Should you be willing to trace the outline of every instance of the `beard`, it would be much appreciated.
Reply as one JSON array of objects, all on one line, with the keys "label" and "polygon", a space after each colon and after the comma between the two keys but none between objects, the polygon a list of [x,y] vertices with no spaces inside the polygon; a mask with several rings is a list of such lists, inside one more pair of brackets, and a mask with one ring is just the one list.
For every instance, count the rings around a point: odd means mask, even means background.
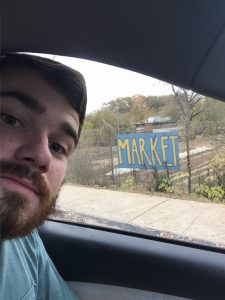
[{"label": "beard", "polygon": [[[0,240],[12,239],[24,236],[30,234],[33,229],[41,225],[49,214],[54,211],[57,195],[54,197],[50,197],[50,192],[49,187],[40,173],[31,169],[29,165],[10,161],[0,161],[0,176],[8,175],[29,180],[37,191],[38,191],[35,196],[38,199],[31,199],[23,194],[18,192],[12,191],[4,187],[1,183],[1,177],[0,180]],[[38,202],[36,204],[32,203],[32,201]]]}]

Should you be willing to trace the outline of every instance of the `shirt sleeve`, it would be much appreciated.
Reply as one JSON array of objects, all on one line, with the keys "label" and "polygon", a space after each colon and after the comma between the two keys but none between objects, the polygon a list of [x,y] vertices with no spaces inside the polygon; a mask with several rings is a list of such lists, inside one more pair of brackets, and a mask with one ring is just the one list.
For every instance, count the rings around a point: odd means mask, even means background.
[{"label": "shirt sleeve", "polygon": [[36,239],[38,251],[37,250],[38,256],[38,281],[37,288],[37,299],[40,300],[46,299],[51,300],[60,300],[64,299],[69,300],[79,300],[79,299],[62,278],[59,274],[56,268],[48,255],[40,238],[37,232],[36,234]]}]

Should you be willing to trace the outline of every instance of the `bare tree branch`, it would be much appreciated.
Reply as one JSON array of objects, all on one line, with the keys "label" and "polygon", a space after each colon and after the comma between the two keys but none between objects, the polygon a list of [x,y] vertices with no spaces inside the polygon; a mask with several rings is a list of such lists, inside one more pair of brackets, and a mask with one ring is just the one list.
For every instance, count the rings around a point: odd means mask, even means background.
[{"label": "bare tree branch", "polygon": [[204,112],[205,108],[205,106],[203,109],[195,113],[192,112],[191,116],[191,120],[198,115],[203,112]]},{"label": "bare tree branch", "polygon": [[175,89],[174,85],[172,85],[172,88],[174,95],[178,95],[178,93]]},{"label": "bare tree branch", "polygon": [[182,96],[178,94],[180,93],[174,89],[176,88],[172,85],[172,89],[174,94],[179,106],[180,106],[182,113],[183,117],[185,115],[185,111],[182,101],[181,97],[182,99]]},{"label": "bare tree branch", "polygon": [[192,180],[191,182],[192,175],[191,168],[190,147],[189,141],[190,137],[190,127],[192,119],[204,111],[205,108],[201,109],[196,112],[194,112],[195,110],[196,104],[204,98],[200,95],[194,92],[189,92],[183,88],[181,89],[176,90],[174,86],[172,86],[172,91],[173,89],[174,96],[177,101],[182,113],[182,116],[184,119],[185,136],[187,155],[187,160],[188,182],[188,193],[190,194],[192,189],[191,187],[192,185]]},{"label": "bare tree branch", "polygon": [[[199,97],[199,94],[193,92],[192,100],[193,98],[193,100],[197,97]],[[202,98],[201,95],[200,98]]]},{"label": "bare tree branch", "polygon": [[182,99],[179,97],[177,97],[177,100],[180,107],[182,111],[182,114],[185,115],[185,109],[182,103]]},{"label": "bare tree branch", "polygon": [[196,99],[194,103],[196,104],[197,103],[203,99],[203,97],[198,97],[200,98]]}]

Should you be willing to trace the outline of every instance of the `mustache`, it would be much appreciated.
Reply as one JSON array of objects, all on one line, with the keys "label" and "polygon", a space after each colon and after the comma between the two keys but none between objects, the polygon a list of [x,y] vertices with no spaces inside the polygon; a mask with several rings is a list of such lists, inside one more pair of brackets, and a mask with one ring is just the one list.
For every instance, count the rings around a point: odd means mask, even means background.
[{"label": "mustache", "polygon": [[49,193],[49,189],[44,179],[41,175],[40,172],[32,170],[32,168],[27,164],[22,163],[13,161],[1,160],[0,161],[0,175],[11,175],[19,178],[23,178],[29,180],[37,190],[40,197],[44,197],[48,196]]}]

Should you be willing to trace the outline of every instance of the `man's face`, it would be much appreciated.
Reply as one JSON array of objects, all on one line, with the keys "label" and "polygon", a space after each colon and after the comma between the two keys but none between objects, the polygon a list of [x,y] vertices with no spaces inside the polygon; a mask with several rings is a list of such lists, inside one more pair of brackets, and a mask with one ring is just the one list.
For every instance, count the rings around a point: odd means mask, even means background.
[{"label": "man's face", "polygon": [[19,69],[12,71],[8,71],[2,75],[1,86],[0,109],[0,197],[1,201],[0,206],[1,239],[10,239],[28,234],[35,227],[41,224],[54,207],[57,196],[65,175],[68,159],[72,153],[76,145],[77,135],[79,127],[79,116],[65,98],[36,73],[29,69]]}]

